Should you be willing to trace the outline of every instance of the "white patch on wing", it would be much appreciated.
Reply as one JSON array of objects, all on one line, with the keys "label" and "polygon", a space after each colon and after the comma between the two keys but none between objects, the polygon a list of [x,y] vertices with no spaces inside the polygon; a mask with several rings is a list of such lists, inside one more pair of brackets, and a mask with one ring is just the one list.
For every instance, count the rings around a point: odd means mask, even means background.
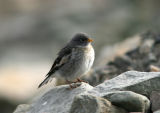
[{"label": "white patch on wing", "polygon": [[64,56],[63,57],[59,63],[60,64],[56,64],[56,66],[60,66],[66,63],[67,62],[68,62],[70,55],[71,54]]}]

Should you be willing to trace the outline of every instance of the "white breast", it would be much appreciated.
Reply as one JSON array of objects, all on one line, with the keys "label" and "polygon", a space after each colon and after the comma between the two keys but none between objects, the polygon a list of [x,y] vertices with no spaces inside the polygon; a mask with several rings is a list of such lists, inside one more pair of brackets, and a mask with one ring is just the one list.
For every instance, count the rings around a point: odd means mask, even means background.
[{"label": "white breast", "polygon": [[[71,68],[74,69],[70,75],[72,75],[72,79],[73,78],[78,78],[86,74],[91,68],[91,65],[92,67],[94,61],[95,55],[93,47],[89,44],[88,46],[84,48],[80,48],[76,50],[76,49],[72,51],[72,54],[71,58],[74,63],[71,64],[75,65]],[[67,78],[70,79],[71,79],[71,78]],[[75,63],[76,62],[78,63]]]},{"label": "white breast", "polygon": [[92,46],[90,45],[88,45],[87,48],[85,48],[83,61],[81,62],[83,62],[79,69],[79,73],[81,76],[86,74],[91,68],[93,64],[95,56],[94,50]]},{"label": "white breast", "polygon": [[93,47],[90,45],[89,45],[87,54],[86,55],[87,59],[86,57],[86,68],[88,68],[87,72],[88,71],[89,71],[93,64],[95,57],[95,53]]}]

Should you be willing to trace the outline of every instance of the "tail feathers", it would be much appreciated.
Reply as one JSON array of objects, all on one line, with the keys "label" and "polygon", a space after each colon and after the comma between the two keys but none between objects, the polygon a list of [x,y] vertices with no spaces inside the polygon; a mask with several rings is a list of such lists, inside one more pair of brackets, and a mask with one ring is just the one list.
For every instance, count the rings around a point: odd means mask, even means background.
[{"label": "tail feathers", "polygon": [[51,78],[53,77],[47,76],[49,77],[46,77],[44,81],[40,84],[39,84],[38,88],[39,88],[46,84],[53,79]]}]

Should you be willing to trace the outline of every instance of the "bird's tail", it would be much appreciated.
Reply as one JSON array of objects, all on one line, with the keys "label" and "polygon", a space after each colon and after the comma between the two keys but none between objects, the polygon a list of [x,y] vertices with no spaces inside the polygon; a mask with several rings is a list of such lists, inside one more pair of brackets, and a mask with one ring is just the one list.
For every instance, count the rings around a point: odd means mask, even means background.
[{"label": "bird's tail", "polygon": [[53,79],[49,76],[48,77],[47,76],[43,82],[39,84],[38,88],[39,88],[44,85],[46,84],[51,80]]}]

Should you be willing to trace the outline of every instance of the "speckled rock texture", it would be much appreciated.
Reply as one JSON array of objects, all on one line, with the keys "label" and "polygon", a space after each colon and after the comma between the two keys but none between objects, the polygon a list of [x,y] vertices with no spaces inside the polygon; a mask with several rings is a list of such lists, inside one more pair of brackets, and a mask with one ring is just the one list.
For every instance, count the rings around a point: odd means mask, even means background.
[{"label": "speckled rock texture", "polygon": [[[30,107],[31,108],[24,112],[25,113],[68,113],[70,109],[72,102],[75,96],[86,91],[93,89],[93,87],[85,83],[81,83],[83,84],[76,84],[81,86],[77,88],[72,90],[68,89],[69,87],[68,85],[58,86],[50,90],[36,100],[32,103],[31,103]],[[21,113],[23,112],[18,112],[21,110],[17,110],[13,113]]]},{"label": "speckled rock texture", "polygon": [[160,72],[143,72],[133,71],[130,71],[123,73],[116,77],[110,80],[107,80],[103,83],[95,87],[90,93],[95,94],[96,94],[102,97],[103,96],[107,95],[109,92],[113,91],[122,90],[120,91],[124,90],[136,92],[136,93],[144,95],[148,97],[150,97],[151,92],[155,90],[159,90],[160,88]]},{"label": "speckled rock texture", "polygon": [[159,110],[160,110],[160,90],[158,91],[154,91],[152,92],[150,97],[151,103],[152,103],[151,108],[153,112]]}]

